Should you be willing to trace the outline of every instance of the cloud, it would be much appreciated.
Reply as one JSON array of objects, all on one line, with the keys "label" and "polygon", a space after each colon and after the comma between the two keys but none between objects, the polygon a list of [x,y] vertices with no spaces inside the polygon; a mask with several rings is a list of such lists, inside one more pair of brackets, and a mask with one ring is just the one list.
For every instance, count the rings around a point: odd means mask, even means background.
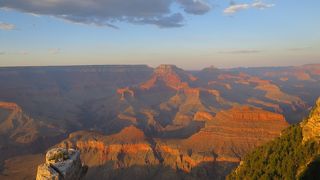
[{"label": "cloud", "polygon": [[241,10],[247,9],[251,7],[250,6],[249,4],[235,4],[231,5],[223,11],[225,12],[223,13],[228,14],[233,14]]},{"label": "cloud", "polygon": [[245,49],[243,50],[239,50],[225,51],[221,51],[218,53],[229,54],[253,54],[260,53],[263,51],[250,49]]},{"label": "cloud", "polygon": [[0,22],[0,30],[14,30],[16,27],[14,24],[4,23],[5,22]]},{"label": "cloud", "polygon": [[5,55],[6,53],[2,51],[0,51],[0,55]]},{"label": "cloud", "polygon": [[117,28],[116,23],[121,22],[126,22],[136,24],[151,24],[160,27],[179,27],[183,25],[184,19],[182,13],[177,10],[173,11],[170,7],[174,4],[178,4],[186,14],[190,14],[199,15],[207,13],[211,9],[210,5],[206,2],[208,0],[93,0],[17,0],[1,0],[0,4],[0,8],[12,9],[28,13],[39,15],[47,15],[66,20],[77,23],[90,24],[101,26],[107,26]]},{"label": "cloud", "polygon": [[255,1],[252,3],[251,4],[249,3],[236,4],[232,1],[231,0],[230,6],[223,10],[224,14],[231,15],[232,15],[238,12],[239,11],[249,9],[251,8],[263,10],[263,9],[270,8],[276,5],[272,4],[268,4],[261,1]]},{"label": "cloud", "polygon": [[168,16],[159,18],[148,19],[144,19],[140,21],[136,21],[136,23],[145,24],[153,24],[161,28],[175,27],[179,27],[183,26],[183,22],[184,18],[183,18],[182,14],[178,13]]},{"label": "cloud", "polygon": [[257,1],[255,2],[251,5],[251,7],[259,9],[263,9],[270,8],[276,5],[272,4],[263,3],[262,1]]},{"label": "cloud", "polygon": [[177,2],[181,4],[183,7],[185,12],[192,14],[200,15],[203,14],[208,13],[206,12],[210,11],[211,7],[208,3],[202,0],[177,0]]}]

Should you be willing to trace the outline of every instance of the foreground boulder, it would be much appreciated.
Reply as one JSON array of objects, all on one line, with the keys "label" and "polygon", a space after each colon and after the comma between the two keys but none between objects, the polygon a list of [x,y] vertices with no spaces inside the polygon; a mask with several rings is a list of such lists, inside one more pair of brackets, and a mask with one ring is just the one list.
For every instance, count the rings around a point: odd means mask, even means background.
[{"label": "foreground boulder", "polygon": [[85,175],[88,167],[83,165],[80,159],[80,153],[78,150],[61,148],[55,148],[50,150],[49,150],[46,155],[46,161],[45,163],[38,166],[37,175],[36,179],[39,180],[48,180],[46,179],[55,180],[77,180],[81,178]]}]

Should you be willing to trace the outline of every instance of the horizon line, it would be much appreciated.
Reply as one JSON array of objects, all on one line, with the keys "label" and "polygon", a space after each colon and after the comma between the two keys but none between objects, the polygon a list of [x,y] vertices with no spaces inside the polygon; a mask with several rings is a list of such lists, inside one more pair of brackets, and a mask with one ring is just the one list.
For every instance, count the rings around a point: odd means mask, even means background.
[{"label": "horizon line", "polygon": [[86,67],[110,66],[145,66],[154,69],[162,65],[172,65],[185,70],[192,71],[196,71],[203,70],[207,68],[227,69],[231,69],[250,68],[277,68],[294,67],[305,66],[316,65],[320,65],[320,63],[306,63],[308,64],[294,65],[276,65],[256,66],[244,66],[224,67],[219,67],[212,65],[202,67],[204,68],[196,69],[185,69],[178,66],[174,64],[160,64],[156,66],[154,66],[146,64],[78,64],[58,65],[31,65],[7,66],[1,66],[0,64],[0,70],[3,69],[10,68],[8,69],[19,68],[61,68],[66,67],[64,68],[81,67]]}]

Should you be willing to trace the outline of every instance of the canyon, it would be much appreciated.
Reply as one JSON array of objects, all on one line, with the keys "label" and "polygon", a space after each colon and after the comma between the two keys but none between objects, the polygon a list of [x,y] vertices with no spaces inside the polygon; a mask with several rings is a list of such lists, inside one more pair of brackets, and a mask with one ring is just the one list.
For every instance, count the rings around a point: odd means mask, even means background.
[{"label": "canyon", "polygon": [[[101,174],[97,177],[105,179],[125,179],[132,176],[138,179],[161,178],[167,179],[174,178],[209,179],[215,178],[222,179],[238,164],[247,152],[256,147],[278,136],[282,130],[288,126],[288,124],[282,115],[248,107],[241,107],[218,113],[212,120],[206,121],[206,126],[197,133],[186,139],[167,139],[151,138],[146,136],[143,131],[133,126],[126,127],[117,134],[106,136],[100,133],[84,131],[77,132],[70,134],[68,138],[57,145],[58,147],[80,149],[82,160],[90,167],[86,178],[91,179],[97,179],[96,173]],[[115,170],[119,174],[112,174]],[[177,174],[172,172],[182,172]]]},{"label": "canyon", "polygon": [[[32,157],[36,159],[25,165],[34,171],[22,172],[18,175],[25,177],[35,177],[35,167],[43,162],[42,158],[47,149],[53,147],[75,148],[80,151],[82,161],[90,167],[85,178],[103,177],[107,179],[125,179],[131,177],[169,179],[185,178],[198,179],[223,178],[244,159],[247,153],[277,137],[291,124],[299,123],[308,113],[319,94],[320,86],[320,65],[307,65],[292,67],[272,67],[219,69],[212,67],[197,71],[187,71],[173,65],[164,65],[154,68],[143,65],[115,65],[111,66],[28,67],[0,68],[0,178],[14,179],[15,166],[23,161]],[[313,136],[312,131],[318,128],[315,119],[306,128],[306,137]]]}]

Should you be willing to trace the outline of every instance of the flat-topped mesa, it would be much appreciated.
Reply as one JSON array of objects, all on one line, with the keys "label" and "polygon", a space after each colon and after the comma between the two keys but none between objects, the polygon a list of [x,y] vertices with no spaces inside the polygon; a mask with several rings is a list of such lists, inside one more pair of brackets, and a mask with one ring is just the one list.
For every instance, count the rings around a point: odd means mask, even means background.
[{"label": "flat-topped mesa", "polygon": [[302,123],[303,141],[305,142],[312,139],[318,141],[320,141],[320,97],[316,102],[316,104],[314,108],[312,110],[305,124],[303,123]]},{"label": "flat-topped mesa", "polygon": [[190,73],[187,72],[182,69],[181,69],[174,65],[173,65],[164,64],[159,66],[155,69],[154,73],[160,75],[175,74],[179,76],[183,76],[181,78],[185,80],[187,80],[194,81],[198,79]]},{"label": "flat-topped mesa", "polygon": [[56,180],[76,180],[80,179],[86,174],[87,170],[87,166],[83,165],[80,159],[80,153],[78,150],[72,149],[59,148],[56,148],[49,150],[46,155],[46,163],[39,165],[38,167],[36,179],[39,180],[45,180],[49,179]]},{"label": "flat-topped mesa", "polygon": [[155,69],[155,73],[164,74],[172,72],[176,70],[177,69],[178,69],[175,65],[163,64],[161,65],[160,65]]}]

